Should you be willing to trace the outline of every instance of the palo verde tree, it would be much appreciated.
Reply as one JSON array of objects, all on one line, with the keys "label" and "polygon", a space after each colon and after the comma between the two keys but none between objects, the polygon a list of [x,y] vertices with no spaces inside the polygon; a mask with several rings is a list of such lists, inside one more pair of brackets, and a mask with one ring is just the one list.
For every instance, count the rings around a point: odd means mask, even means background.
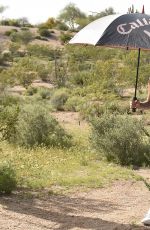
[{"label": "palo verde tree", "polygon": [[116,14],[113,8],[112,7],[108,7],[110,8],[106,8],[104,11],[96,12],[92,12],[96,15],[90,15],[88,16],[89,22],[91,22],[99,18],[110,15]]},{"label": "palo verde tree", "polygon": [[84,14],[79,8],[74,5],[76,4],[70,3],[61,11],[61,12],[58,18],[60,20],[69,25],[70,29],[74,30],[76,22],[77,19],[80,18],[86,18],[85,12]]},{"label": "palo verde tree", "polygon": [[113,8],[112,7],[108,7],[110,8],[106,8],[104,11],[98,12],[92,12],[92,15],[88,15],[87,17],[83,18],[78,18],[76,21],[76,22],[79,26],[78,30],[79,29],[80,29],[87,25],[89,23],[99,18],[109,15],[115,14],[115,12]]}]

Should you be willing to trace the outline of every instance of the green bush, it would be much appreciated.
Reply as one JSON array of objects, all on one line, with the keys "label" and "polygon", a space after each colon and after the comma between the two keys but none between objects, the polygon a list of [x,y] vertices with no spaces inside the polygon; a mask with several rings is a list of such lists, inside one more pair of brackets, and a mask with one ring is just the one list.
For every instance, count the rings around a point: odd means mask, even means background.
[{"label": "green bush", "polygon": [[61,50],[59,49],[55,50],[49,46],[45,45],[31,44],[27,46],[27,49],[29,53],[33,56],[42,57],[46,57],[52,60],[55,59],[55,56],[58,57],[61,55]]},{"label": "green bush", "polygon": [[15,95],[11,96],[13,95],[4,94],[2,95],[0,95],[0,105],[6,107],[7,106],[18,105],[22,102],[22,98],[21,100],[20,96],[13,96]]},{"label": "green bush", "polygon": [[112,102],[107,102],[106,101],[105,106],[107,113],[114,114],[124,114],[128,112],[129,108],[129,103],[126,103],[124,102],[120,104],[117,103],[119,102],[115,102],[116,101]]},{"label": "green bush", "polygon": [[[73,84],[81,87],[86,86],[91,82],[92,76],[90,71],[88,71],[88,65],[84,65],[82,63],[80,67],[80,65],[78,66],[79,70],[80,71],[78,71],[74,74],[72,76],[71,81]],[[82,68],[85,68],[83,67],[87,68],[87,69],[83,71]]]},{"label": "green bush", "polygon": [[67,31],[69,28],[66,24],[62,22],[58,22],[57,24],[57,28],[58,30]]},{"label": "green bush", "polygon": [[85,100],[84,98],[77,96],[72,96],[74,97],[69,97],[66,102],[65,105],[65,110],[76,112],[79,111],[83,104],[84,104]]},{"label": "green bush", "polygon": [[112,115],[105,114],[99,118],[94,119],[91,121],[92,127],[92,132],[91,139],[94,145],[98,151],[104,154],[108,161],[113,161],[122,165],[135,165],[140,166],[144,164],[150,165],[150,144],[149,135],[141,121],[140,121],[135,118],[129,117],[130,116]]},{"label": "green bush", "polygon": [[36,38],[35,39],[46,41],[48,41],[48,39],[39,35],[38,35],[34,37]]},{"label": "green bush", "polygon": [[99,117],[105,113],[106,109],[106,107],[100,103],[98,102],[92,102],[88,101],[86,102],[81,106],[80,110],[81,116],[85,119],[89,120],[94,117]]},{"label": "green bush", "polygon": [[11,105],[4,107],[3,105],[1,106],[0,107],[0,138],[3,140],[8,140],[10,142],[14,142],[15,138],[16,130],[16,125],[18,118],[19,111],[19,107],[16,105]]},{"label": "green bush", "polygon": [[52,94],[51,102],[52,106],[57,110],[59,111],[63,111],[64,110],[64,106],[69,96],[68,91],[67,89],[63,88],[60,89],[55,91],[53,95]]},{"label": "green bush", "polygon": [[42,99],[50,99],[51,95],[52,95],[52,91],[50,89],[44,88],[40,88],[39,91],[39,93]]},{"label": "green bush", "polygon": [[85,102],[81,107],[80,110],[82,117],[88,120],[89,120],[93,117],[99,117],[104,114],[106,113],[109,114],[127,114],[127,113],[129,109],[129,105],[125,103],[119,104],[116,102],[112,102],[106,101],[105,104],[100,103],[102,102],[96,101],[98,102],[92,101],[94,102],[90,101],[89,102]]},{"label": "green bush", "polygon": [[39,28],[39,32],[40,36],[46,37],[50,37],[51,35],[51,33],[48,29],[44,28]]},{"label": "green bush", "polygon": [[6,20],[1,20],[0,24],[5,26],[9,26],[9,19],[4,19]]},{"label": "green bush", "polygon": [[29,31],[29,28],[27,27],[21,27],[20,29],[24,31]]},{"label": "green bush", "polygon": [[26,95],[31,96],[37,93],[37,88],[30,86],[29,86],[26,91]]},{"label": "green bush", "polygon": [[11,36],[11,41],[14,42],[22,43],[22,44],[26,45],[33,40],[33,36],[32,32],[28,31],[21,31],[17,32],[11,33],[10,38]]},{"label": "green bush", "polygon": [[11,194],[12,191],[16,189],[17,185],[15,172],[14,171],[10,165],[2,164],[0,166],[0,194],[4,194],[8,195]]},{"label": "green bush", "polygon": [[19,31],[16,29],[11,29],[13,30],[9,30],[5,32],[6,37],[7,36],[10,36],[12,33],[17,32]]},{"label": "green bush", "polygon": [[61,33],[60,38],[60,40],[62,44],[66,43],[72,38],[72,34],[68,33]]},{"label": "green bush", "polygon": [[33,148],[31,147],[42,145],[46,146],[50,146],[67,147],[71,145],[71,136],[69,136],[54,118],[50,115],[48,110],[45,108],[39,105],[30,104],[25,106],[24,106],[19,114],[18,119],[16,126],[16,130],[15,137],[16,143],[22,146],[28,147]]}]

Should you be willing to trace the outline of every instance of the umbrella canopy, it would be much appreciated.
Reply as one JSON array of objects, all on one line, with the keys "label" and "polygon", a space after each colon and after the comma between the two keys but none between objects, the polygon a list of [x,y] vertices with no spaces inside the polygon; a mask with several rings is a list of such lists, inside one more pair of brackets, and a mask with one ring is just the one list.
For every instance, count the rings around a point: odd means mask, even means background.
[{"label": "umbrella canopy", "polygon": [[[130,14],[118,15],[118,14],[106,16],[102,18],[96,20],[92,22],[86,26],[75,35],[69,42],[69,44],[85,44],[97,46],[116,47],[120,48],[133,49],[138,49],[138,56],[136,76],[135,87],[134,100],[137,100],[136,94],[137,90],[138,78],[139,73],[140,55],[140,49],[149,50],[150,48],[150,16],[145,14],[137,13],[132,13]],[[137,109],[133,109],[134,112]]]},{"label": "umbrella canopy", "polygon": [[98,46],[119,47],[127,48],[132,49],[150,49],[150,16],[145,14],[137,13],[132,13],[134,14],[130,14],[118,15],[118,14],[106,16],[102,18],[98,19],[93,22],[89,24],[81,30],[70,40],[69,44],[86,44]]}]

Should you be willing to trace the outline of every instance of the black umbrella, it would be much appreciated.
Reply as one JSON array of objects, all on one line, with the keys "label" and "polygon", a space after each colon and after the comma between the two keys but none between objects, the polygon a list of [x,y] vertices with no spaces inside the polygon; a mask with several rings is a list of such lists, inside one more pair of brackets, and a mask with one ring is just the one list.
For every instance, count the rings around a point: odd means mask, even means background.
[{"label": "black umbrella", "polygon": [[89,24],[81,30],[70,40],[69,44],[87,44],[97,46],[101,46],[131,49],[138,49],[138,56],[136,76],[135,87],[134,100],[137,100],[137,88],[139,71],[140,57],[140,53],[141,49],[146,50],[150,50],[150,16],[145,14],[137,13],[131,13],[133,14],[116,15],[110,15],[96,20]]}]

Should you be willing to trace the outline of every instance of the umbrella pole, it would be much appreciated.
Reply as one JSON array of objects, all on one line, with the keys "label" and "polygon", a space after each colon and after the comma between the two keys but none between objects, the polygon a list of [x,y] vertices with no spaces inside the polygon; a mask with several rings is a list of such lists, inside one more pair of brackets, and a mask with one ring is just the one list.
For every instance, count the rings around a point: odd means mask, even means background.
[{"label": "umbrella pole", "polygon": [[[135,89],[133,100],[135,100],[133,101],[137,100],[137,89],[138,81],[139,71],[140,57],[140,50],[141,50],[139,47],[138,52],[138,56],[137,69],[136,76]],[[133,108],[132,111],[135,112],[136,110],[136,108]]]}]

